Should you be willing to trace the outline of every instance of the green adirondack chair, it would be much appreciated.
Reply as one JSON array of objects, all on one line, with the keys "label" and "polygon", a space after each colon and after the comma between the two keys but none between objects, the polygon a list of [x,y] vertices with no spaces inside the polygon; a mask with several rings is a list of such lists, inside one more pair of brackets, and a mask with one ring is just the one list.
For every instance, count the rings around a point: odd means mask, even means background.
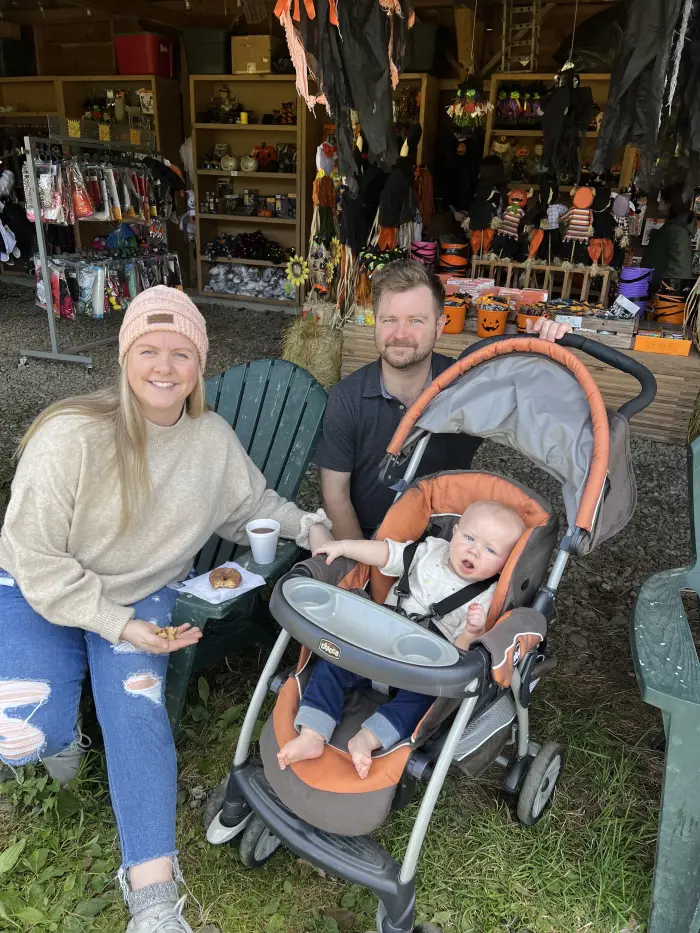
[{"label": "green adirondack chair", "polygon": [[662,710],[665,732],[665,769],[658,831],[652,899],[648,933],[696,933],[700,927],[700,674],[700,664],[681,596],[684,589],[700,594],[700,565],[698,561],[697,544],[700,539],[700,438],[696,438],[689,447],[689,470],[693,563],[689,568],[664,571],[651,577],[641,588],[633,615],[631,644],[636,675],[644,701]]},{"label": "green adirondack chair", "polygon": [[[280,360],[262,360],[237,366],[206,382],[207,403],[231,424],[246,451],[264,475],[269,486],[288,499],[294,499],[311,458],[320,432],[327,396],[325,391],[307,371],[289,362]],[[180,594],[175,605],[172,624],[177,626],[188,622],[204,630],[204,636],[196,647],[181,650],[171,655],[166,680],[166,704],[173,732],[177,732],[190,678],[193,673],[255,642],[272,645],[276,637],[275,625],[268,612],[261,590],[257,590],[216,606],[189,594]],[[257,566],[248,549],[212,536],[195,561],[196,573],[204,573],[226,561],[234,560],[253,572],[262,574],[271,585],[298,560],[301,552],[294,542],[280,541],[274,564]]]}]

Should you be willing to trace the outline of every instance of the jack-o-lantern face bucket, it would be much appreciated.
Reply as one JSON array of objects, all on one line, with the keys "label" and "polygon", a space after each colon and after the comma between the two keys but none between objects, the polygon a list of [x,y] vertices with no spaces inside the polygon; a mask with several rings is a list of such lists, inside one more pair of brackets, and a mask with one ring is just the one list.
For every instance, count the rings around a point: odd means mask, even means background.
[{"label": "jack-o-lantern face bucket", "polygon": [[445,301],[444,308],[444,314],[446,321],[443,331],[444,333],[453,334],[461,333],[464,328],[466,315],[468,304],[465,299],[455,298],[451,298]]},{"label": "jack-o-lantern face bucket", "polygon": [[518,312],[516,316],[516,325],[518,333],[527,333],[527,323],[530,319],[533,323],[538,319],[538,315],[534,315]]},{"label": "jack-o-lantern face bucket", "polygon": [[491,305],[480,305],[477,310],[477,334],[481,337],[490,337],[504,334],[509,312],[507,308],[495,308]]}]

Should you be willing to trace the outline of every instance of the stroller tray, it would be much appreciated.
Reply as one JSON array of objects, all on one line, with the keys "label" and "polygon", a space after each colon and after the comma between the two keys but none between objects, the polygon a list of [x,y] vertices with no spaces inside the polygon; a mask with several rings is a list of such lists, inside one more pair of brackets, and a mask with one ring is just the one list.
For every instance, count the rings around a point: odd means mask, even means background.
[{"label": "stroller tray", "polygon": [[331,636],[340,637],[357,647],[407,663],[423,666],[446,666],[456,663],[459,653],[447,640],[430,632],[409,619],[355,594],[320,581],[298,578],[287,579],[283,585],[283,594],[293,608],[310,621],[320,626]]},{"label": "stroller tray", "polygon": [[340,836],[317,829],[295,815],[282,803],[266,779],[261,765],[250,762],[234,768],[233,772],[237,789],[270,830],[289,850],[333,875],[367,887],[383,898],[399,897],[399,863],[369,836]]},{"label": "stroller tray", "polygon": [[318,656],[370,680],[429,695],[460,698],[481,690],[490,669],[488,653],[477,648],[466,652],[457,649],[439,634],[435,634],[409,619],[360,595],[305,576],[289,574],[277,583],[270,602],[271,613],[278,623],[296,640]]}]

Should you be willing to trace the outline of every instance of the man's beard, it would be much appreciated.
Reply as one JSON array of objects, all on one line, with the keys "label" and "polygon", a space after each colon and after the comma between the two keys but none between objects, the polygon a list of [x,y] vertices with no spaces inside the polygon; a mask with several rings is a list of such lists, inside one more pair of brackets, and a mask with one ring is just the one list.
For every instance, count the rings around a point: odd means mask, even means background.
[{"label": "man's beard", "polygon": [[[432,347],[424,348],[406,344],[399,344],[393,343],[379,350],[380,356],[385,361],[393,368],[400,371],[410,369],[419,365],[434,352]],[[399,349],[410,349],[414,352],[409,356],[403,357],[396,362],[393,362],[389,355],[394,348]]]}]

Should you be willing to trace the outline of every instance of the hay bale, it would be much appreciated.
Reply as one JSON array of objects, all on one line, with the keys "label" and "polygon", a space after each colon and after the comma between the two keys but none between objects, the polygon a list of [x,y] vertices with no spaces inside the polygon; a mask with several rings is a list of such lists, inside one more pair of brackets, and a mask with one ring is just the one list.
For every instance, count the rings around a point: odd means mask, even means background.
[{"label": "hay bale", "polygon": [[301,366],[314,376],[326,390],[340,380],[342,353],[342,330],[315,323],[298,317],[284,334],[282,348],[282,358]]}]

